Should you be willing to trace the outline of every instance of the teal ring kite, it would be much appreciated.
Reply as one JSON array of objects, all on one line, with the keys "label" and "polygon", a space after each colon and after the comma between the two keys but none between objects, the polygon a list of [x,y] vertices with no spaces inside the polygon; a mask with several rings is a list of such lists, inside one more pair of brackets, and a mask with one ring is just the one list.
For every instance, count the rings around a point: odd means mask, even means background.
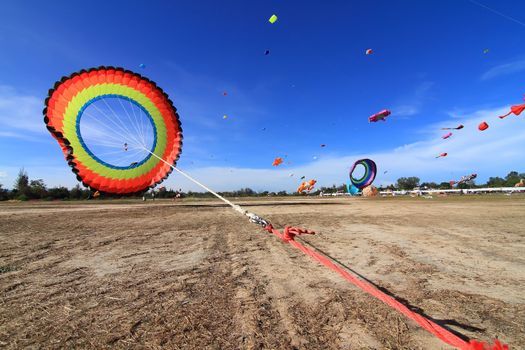
[{"label": "teal ring kite", "polygon": [[[350,181],[356,188],[362,189],[372,184],[375,179],[377,172],[377,167],[375,162],[370,159],[360,159],[354,163],[349,172]],[[362,165],[365,169],[365,173],[361,178],[357,179],[353,177],[353,173],[358,165]]]}]

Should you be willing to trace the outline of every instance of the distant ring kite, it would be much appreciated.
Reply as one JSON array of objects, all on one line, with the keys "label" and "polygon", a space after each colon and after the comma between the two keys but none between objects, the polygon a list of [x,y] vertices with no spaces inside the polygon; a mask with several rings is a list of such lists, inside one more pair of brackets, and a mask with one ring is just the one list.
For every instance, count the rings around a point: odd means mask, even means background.
[{"label": "distant ring kite", "polygon": [[[360,159],[354,163],[352,167],[349,172],[350,179],[353,185],[358,188],[362,189],[372,184],[375,179],[377,171],[377,167],[375,162],[370,159]],[[353,173],[358,165],[361,165],[365,168],[365,172],[361,178],[357,179],[353,177]]]},{"label": "distant ring kite", "polygon": [[44,121],[51,134],[58,142],[70,167],[84,186],[102,192],[124,194],[140,192],[156,185],[166,179],[179,158],[182,147],[182,129],[176,109],[166,93],[152,81],[136,73],[121,68],[107,67],[99,67],[77,72],[58,81],[49,92],[44,111]]}]

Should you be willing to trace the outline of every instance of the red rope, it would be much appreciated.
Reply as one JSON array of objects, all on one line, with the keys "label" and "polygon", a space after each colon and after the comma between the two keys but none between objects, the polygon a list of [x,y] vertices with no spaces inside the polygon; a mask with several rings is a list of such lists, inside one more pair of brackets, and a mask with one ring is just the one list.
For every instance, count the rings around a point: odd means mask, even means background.
[{"label": "red rope", "polygon": [[315,232],[300,228],[286,226],[283,233],[276,229],[269,223],[265,228],[268,232],[272,233],[284,241],[289,243],[325,266],[341,275],[345,279],[369,294],[382,301],[416,322],[423,328],[433,334],[446,343],[461,350],[508,350],[508,345],[503,345],[496,339],[493,345],[472,340],[468,343],[451,332],[423,316],[411,310],[406,306],[390,296],[381,291],[371,284],[354,276],[323,254],[315,250],[309,248],[294,240],[296,235],[307,234],[315,234]]}]

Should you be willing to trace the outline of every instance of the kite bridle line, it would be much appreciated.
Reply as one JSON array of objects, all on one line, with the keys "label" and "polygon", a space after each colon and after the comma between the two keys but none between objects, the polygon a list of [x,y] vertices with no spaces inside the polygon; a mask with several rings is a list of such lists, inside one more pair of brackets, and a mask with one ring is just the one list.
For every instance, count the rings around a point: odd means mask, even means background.
[{"label": "kite bridle line", "polygon": [[155,157],[169,166],[183,176],[212,194],[222,201],[230,206],[236,211],[241,214],[247,216],[251,222],[259,225],[263,227],[267,227],[270,223],[264,219],[253,213],[249,212],[238,205],[233,203],[208,187],[184,172],[149,150],[145,147],[141,145],[142,149],[143,149]]}]

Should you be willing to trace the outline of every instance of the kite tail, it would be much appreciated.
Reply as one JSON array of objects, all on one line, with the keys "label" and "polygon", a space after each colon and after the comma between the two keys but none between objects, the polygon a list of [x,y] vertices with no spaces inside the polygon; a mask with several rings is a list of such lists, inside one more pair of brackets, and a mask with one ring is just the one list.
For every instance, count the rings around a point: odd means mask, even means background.
[{"label": "kite tail", "polygon": [[498,117],[501,119],[502,119],[510,115],[511,113],[512,115],[512,111],[510,111],[510,112],[504,115]]}]

